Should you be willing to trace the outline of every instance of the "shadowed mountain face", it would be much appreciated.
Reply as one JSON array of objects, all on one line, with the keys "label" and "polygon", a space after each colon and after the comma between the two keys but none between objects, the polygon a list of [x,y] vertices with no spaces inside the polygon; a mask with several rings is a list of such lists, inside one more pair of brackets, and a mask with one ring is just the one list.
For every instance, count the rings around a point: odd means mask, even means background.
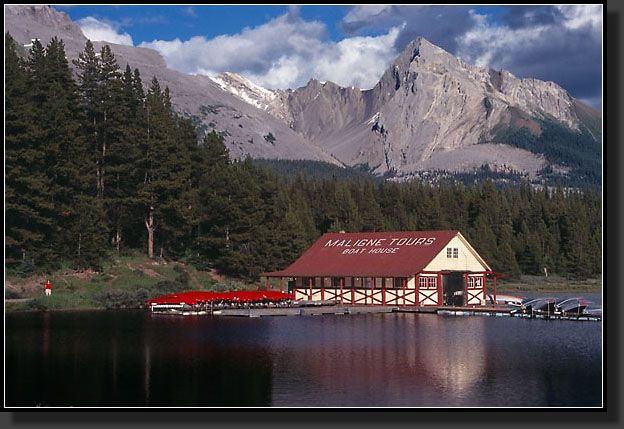
[{"label": "shadowed mountain face", "polygon": [[[333,83],[310,80],[306,86],[293,90],[270,90],[262,88],[233,73],[224,73],[216,77],[186,75],[169,69],[160,55],[154,50],[109,43],[120,67],[138,68],[145,84],[155,75],[162,87],[169,86],[174,107],[180,114],[192,118],[201,135],[213,129],[223,135],[232,156],[277,159],[307,159],[352,166],[366,164],[379,174],[390,172],[405,177],[427,170],[471,171],[486,164],[494,170],[523,172],[533,177],[547,165],[564,172],[577,167],[576,161],[551,155],[566,150],[565,141],[554,148],[553,134],[579,135],[582,157],[601,160],[601,114],[578,101],[556,84],[532,79],[520,79],[508,72],[469,65],[422,38],[417,38],[395,59],[374,88],[363,91],[354,87],[343,88]],[[38,37],[45,46],[54,35],[64,41],[68,58],[73,59],[84,49],[86,38],[65,13],[60,13],[48,6],[5,6],[5,29],[20,43],[26,44]],[[517,130],[529,133],[531,145],[517,139]],[[97,50],[104,42],[93,42]]]}]

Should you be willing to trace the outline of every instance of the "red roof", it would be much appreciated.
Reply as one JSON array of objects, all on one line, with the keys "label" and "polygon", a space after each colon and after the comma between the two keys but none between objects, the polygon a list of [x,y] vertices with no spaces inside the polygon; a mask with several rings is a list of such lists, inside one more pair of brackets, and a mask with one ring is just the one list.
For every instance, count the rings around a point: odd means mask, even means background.
[{"label": "red roof", "polygon": [[297,277],[301,276],[322,277],[409,277],[421,271],[442,251],[452,238],[460,232],[456,230],[447,230],[443,231],[416,231],[365,233],[326,233],[289,267],[284,270],[260,274],[269,277]]}]

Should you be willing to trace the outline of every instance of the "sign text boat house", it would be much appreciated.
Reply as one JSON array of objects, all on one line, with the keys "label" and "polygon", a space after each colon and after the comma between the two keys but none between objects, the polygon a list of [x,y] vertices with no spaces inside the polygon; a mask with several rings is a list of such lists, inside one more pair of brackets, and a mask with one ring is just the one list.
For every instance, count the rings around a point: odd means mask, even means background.
[{"label": "sign text boat house", "polygon": [[266,278],[268,290],[270,278],[280,278],[280,288],[286,278],[296,300],[337,300],[345,304],[397,305],[405,306],[486,305],[486,282],[488,275],[494,279],[494,300],[496,300],[496,279],[503,275],[493,271],[458,230],[443,231],[419,231],[364,233],[326,233],[291,265],[284,270],[260,274]]}]

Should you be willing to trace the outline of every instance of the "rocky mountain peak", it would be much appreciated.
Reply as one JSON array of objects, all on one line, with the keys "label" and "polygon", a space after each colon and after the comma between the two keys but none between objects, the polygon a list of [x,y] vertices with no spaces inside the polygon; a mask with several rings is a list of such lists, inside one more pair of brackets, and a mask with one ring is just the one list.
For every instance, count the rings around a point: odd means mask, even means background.
[{"label": "rocky mountain peak", "polygon": [[[85,39],[85,37],[81,30],[76,24],[72,22],[68,14],[63,12],[59,12],[47,5],[5,5],[5,24],[8,17],[12,17],[8,19],[21,19],[29,24],[27,30],[33,36],[30,38],[37,38],[45,42],[51,30],[71,34],[72,36]],[[19,39],[19,34],[13,38],[23,43],[29,42],[31,40]]]},{"label": "rocky mountain peak", "polygon": [[56,24],[65,23],[63,24],[71,23],[71,20],[67,14],[63,12],[59,12],[47,5],[28,5],[24,6],[16,5],[5,5],[5,13],[16,15],[20,15],[35,19],[43,24]]}]

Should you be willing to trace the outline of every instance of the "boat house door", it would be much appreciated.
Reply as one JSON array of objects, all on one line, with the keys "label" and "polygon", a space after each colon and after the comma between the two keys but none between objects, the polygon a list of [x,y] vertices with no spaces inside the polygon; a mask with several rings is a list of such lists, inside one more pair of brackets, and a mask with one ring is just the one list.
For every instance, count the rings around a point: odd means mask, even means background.
[{"label": "boat house door", "polygon": [[461,306],[465,305],[463,272],[452,272],[454,273],[444,274],[443,277],[442,293],[443,295],[443,305],[454,306]]}]

